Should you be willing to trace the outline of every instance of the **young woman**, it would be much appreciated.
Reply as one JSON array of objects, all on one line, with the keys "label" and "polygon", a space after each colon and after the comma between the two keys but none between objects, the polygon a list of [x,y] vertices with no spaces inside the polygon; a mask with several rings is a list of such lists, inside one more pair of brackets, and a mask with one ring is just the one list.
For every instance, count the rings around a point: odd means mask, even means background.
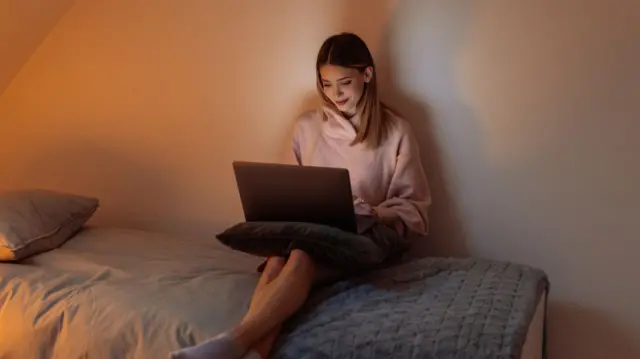
[{"label": "young woman", "polygon": [[[350,173],[357,214],[374,217],[378,223],[394,228],[398,235],[405,239],[409,233],[426,234],[428,230],[427,210],[431,202],[429,186],[421,164],[418,148],[409,124],[397,116],[378,99],[376,70],[372,56],[364,41],[354,34],[345,33],[329,37],[321,46],[316,63],[317,87],[324,104],[322,108],[305,114],[297,122],[293,140],[293,150],[299,164],[347,168]],[[366,232],[368,228],[362,228],[361,232]]]},{"label": "young woman", "polygon": [[[390,256],[406,249],[411,234],[425,235],[428,231],[427,211],[431,201],[428,183],[422,167],[417,145],[409,125],[383,105],[378,98],[376,70],[372,56],[364,41],[354,34],[342,33],[328,38],[321,46],[316,63],[317,87],[324,104],[322,108],[306,113],[297,121],[293,139],[293,151],[299,165],[308,165],[347,168],[350,173],[355,209],[360,221],[359,231],[381,245]],[[231,330],[202,344],[173,353],[173,359],[231,359],[246,358],[266,358],[283,322],[296,312],[305,301],[313,282],[317,280],[319,272],[310,257],[296,249],[286,261],[282,258],[273,258],[269,260],[254,293],[249,311],[243,321]]]}]

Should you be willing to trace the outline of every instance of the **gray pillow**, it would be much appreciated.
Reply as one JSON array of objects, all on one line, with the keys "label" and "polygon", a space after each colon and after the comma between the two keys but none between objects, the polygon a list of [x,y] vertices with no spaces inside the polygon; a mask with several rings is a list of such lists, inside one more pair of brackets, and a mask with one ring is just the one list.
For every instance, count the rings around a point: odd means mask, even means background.
[{"label": "gray pillow", "polygon": [[279,256],[286,257],[292,249],[300,249],[306,252],[316,261],[323,264],[346,269],[356,269],[365,268],[380,264],[389,254],[373,240],[367,236],[348,232],[332,227],[319,224],[295,222],[241,222],[216,235],[218,239],[227,246],[235,250],[262,257]]},{"label": "gray pillow", "polygon": [[27,190],[10,190],[0,191],[0,261],[17,261],[58,247],[64,243],[80,229],[91,217],[99,206],[98,199],[73,194],[36,189]]}]

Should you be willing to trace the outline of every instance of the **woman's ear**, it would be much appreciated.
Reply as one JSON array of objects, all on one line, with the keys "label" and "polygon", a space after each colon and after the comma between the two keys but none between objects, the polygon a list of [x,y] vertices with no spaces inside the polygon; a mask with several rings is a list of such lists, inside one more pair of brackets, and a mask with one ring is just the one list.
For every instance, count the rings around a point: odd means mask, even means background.
[{"label": "woman's ear", "polygon": [[373,76],[373,67],[369,66],[364,71],[364,79],[365,83],[369,83],[372,80]]}]

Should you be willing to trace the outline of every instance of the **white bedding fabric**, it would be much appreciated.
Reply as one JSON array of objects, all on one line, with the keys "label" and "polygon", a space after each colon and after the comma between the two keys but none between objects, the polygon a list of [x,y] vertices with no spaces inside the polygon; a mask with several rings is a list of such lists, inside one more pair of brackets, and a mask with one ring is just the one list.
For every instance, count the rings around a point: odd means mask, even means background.
[{"label": "white bedding fabric", "polygon": [[20,264],[0,263],[0,359],[34,359],[117,358],[156,359],[167,358],[170,351],[186,345],[193,345],[219,333],[238,321],[245,312],[258,277],[254,271],[259,259],[229,250],[218,243],[214,237],[201,239],[156,234],[140,231],[117,229],[86,229],[60,248],[32,258]]}]

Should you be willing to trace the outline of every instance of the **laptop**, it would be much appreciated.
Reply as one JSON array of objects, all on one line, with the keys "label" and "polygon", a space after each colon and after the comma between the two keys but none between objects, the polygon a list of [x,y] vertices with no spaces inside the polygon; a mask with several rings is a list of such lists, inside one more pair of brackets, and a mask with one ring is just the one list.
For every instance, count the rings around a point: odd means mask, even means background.
[{"label": "laptop", "polygon": [[233,161],[233,168],[246,222],[264,221],[281,222],[303,222],[321,224],[356,233],[357,229],[349,173],[347,169],[337,168],[291,165],[285,164]]}]

